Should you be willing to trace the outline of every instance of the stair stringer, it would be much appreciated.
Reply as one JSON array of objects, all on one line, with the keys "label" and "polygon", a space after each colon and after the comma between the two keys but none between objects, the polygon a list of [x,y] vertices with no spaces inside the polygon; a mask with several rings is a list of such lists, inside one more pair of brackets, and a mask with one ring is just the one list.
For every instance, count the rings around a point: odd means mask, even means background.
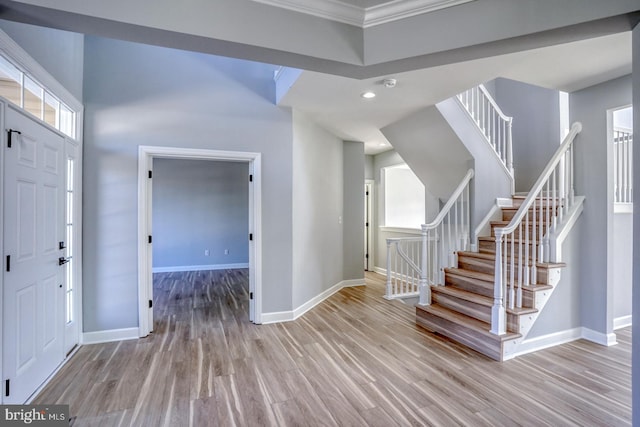
[{"label": "stair stringer", "polygon": [[[521,337],[506,342],[503,348],[503,360],[507,360],[526,353],[520,350],[523,346],[529,333],[560,281],[562,267],[549,268],[547,284],[552,285],[552,289],[536,292],[534,306],[538,311],[534,313],[521,316],[519,323]],[[562,263],[561,248],[562,244],[573,228],[583,210],[584,196],[576,196],[574,205],[568,213],[562,223],[557,226],[555,230],[551,232],[549,236],[550,242],[550,258],[555,263]]]},{"label": "stair stringer", "polygon": [[[472,224],[477,226],[482,218],[490,211],[495,202],[496,198],[508,198],[512,196],[514,185],[513,176],[492,147],[488,143],[483,133],[464,107],[455,96],[436,104],[437,109],[472,156],[475,175],[472,189],[474,202],[472,214]],[[478,236],[471,236],[473,241]]]}]

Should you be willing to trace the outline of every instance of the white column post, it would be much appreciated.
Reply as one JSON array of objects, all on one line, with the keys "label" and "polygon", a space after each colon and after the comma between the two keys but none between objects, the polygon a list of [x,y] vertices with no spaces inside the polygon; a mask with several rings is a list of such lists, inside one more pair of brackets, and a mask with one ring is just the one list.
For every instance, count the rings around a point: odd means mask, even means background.
[{"label": "white column post", "polygon": [[491,333],[498,335],[502,335],[506,333],[506,312],[503,303],[504,300],[503,291],[502,257],[502,249],[503,233],[502,229],[495,229],[495,235],[496,248],[495,257],[495,272],[494,295],[494,302],[491,313],[492,314],[491,325]]},{"label": "white column post", "polygon": [[426,225],[423,224],[421,228],[422,228],[422,247],[420,263],[420,273],[419,286],[420,290],[419,299],[419,304],[423,306],[431,304],[431,295],[430,288],[427,281],[427,252],[428,238]]},{"label": "white column post", "polygon": [[391,240],[387,238],[387,266],[386,264],[387,270],[386,290],[386,294],[385,297],[389,299],[392,295],[392,281],[391,258]]}]

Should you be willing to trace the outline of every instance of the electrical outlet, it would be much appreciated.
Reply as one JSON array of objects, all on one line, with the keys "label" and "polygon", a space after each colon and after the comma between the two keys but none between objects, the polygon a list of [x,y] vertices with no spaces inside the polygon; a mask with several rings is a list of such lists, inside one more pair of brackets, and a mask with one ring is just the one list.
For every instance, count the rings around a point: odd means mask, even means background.
[{"label": "electrical outlet", "polygon": [[225,249],[224,252],[225,255],[228,255],[229,254],[229,250],[227,249]]},{"label": "electrical outlet", "polygon": [[210,256],[210,251],[209,249],[205,249],[204,251],[204,255],[206,256]]}]

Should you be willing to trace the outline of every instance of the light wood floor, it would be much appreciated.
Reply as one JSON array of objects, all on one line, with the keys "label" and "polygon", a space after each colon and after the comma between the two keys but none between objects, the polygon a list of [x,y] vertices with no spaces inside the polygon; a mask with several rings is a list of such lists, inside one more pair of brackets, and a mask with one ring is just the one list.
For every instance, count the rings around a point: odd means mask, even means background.
[{"label": "light wood floor", "polygon": [[416,327],[414,309],[399,302],[383,300],[383,277],[368,273],[366,287],[345,288],[294,322],[259,326],[248,323],[247,270],[221,272],[171,273],[155,275],[156,331],[149,338],[81,347],[37,398],[36,403],[67,403],[75,420],[74,426],[307,426],[394,426],[398,425],[533,426],[608,426],[631,425],[631,328],[617,331],[619,345],[607,348],[581,340],[500,363]]}]

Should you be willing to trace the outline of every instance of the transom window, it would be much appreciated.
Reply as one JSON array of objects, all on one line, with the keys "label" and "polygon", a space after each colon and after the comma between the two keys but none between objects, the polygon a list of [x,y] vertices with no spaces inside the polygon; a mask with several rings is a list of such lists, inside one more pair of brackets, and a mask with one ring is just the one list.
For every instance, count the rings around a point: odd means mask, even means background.
[{"label": "transom window", "polygon": [[71,138],[75,138],[75,127],[76,113],[26,73],[22,71],[8,59],[0,54],[0,95],[8,100]]}]

